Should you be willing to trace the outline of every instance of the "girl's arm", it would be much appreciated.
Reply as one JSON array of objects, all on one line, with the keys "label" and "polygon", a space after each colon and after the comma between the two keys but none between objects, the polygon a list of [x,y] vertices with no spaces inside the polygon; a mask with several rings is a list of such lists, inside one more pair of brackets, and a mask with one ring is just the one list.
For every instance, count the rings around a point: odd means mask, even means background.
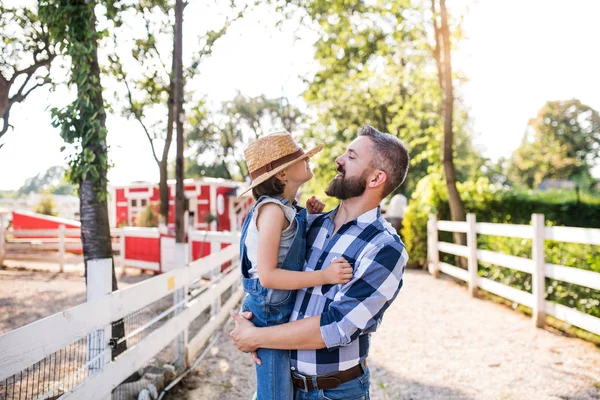
[{"label": "girl's arm", "polygon": [[284,270],[277,267],[279,246],[282,231],[287,227],[288,223],[282,209],[277,204],[269,203],[261,207],[257,219],[257,227],[259,232],[257,261],[258,265],[258,274],[261,285],[265,288],[269,288],[285,290],[294,290],[328,284],[347,283],[352,277],[352,267],[342,258],[337,259],[325,270],[302,272]]}]

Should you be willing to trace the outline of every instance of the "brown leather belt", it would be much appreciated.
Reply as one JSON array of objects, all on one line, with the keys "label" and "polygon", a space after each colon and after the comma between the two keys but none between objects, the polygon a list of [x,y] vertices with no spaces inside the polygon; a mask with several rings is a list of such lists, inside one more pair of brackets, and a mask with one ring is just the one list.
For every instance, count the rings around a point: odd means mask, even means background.
[{"label": "brown leather belt", "polygon": [[[306,391],[310,391],[324,389],[333,389],[342,384],[362,376],[365,372],[360,363],[350,369],[329,375],[321,376],[317,376],[316,379],[317,387],[313,387],[312,377],[303,375],[298,373],[292,373],[292,380],[295,387]],[[365,368],[367,368],[366,359],[363,362]]]}]

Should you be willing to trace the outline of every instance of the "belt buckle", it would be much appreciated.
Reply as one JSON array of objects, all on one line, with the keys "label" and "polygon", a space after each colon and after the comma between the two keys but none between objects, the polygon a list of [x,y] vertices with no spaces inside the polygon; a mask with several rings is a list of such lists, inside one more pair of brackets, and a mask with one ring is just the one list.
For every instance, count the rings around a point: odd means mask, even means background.
[{"label": "belt buckle", "polygon": [[308,386],[306,377],[303,374],[297,373],[296,372],[295,376],[300,378],[302,381],[304,385],[304,388],[301,388],[299,389],[305,392],[308,392]]}]

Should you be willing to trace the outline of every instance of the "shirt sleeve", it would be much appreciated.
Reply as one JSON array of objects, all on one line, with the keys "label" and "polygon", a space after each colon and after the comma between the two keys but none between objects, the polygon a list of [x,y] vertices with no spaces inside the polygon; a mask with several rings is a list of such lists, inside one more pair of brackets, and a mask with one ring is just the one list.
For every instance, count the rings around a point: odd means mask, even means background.
[{"label": "shirt sleeve", "polygon": [[353,279],[342,287],[327,310],[320,316],[320,331],[327,348],[332,349],[349,344],[361,334],[375,331],[383,314],[400,291],[403,274],[408,257],[403,245],[397,242],[380,245],[369,251],[356,263]]}]

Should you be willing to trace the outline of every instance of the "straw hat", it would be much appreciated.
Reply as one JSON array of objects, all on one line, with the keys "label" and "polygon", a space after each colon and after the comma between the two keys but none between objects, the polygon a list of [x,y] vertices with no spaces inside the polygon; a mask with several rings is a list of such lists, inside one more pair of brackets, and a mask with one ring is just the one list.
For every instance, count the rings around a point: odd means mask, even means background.
[{"label": "straw hat", "polygon": [[246,148],[244,152],[250,176],[252,179],[252,184],[237,197],[239,197],[258,185],[264,182],[286,168],[297,162],[311,157],[322,150],[323,146],[319,145],[307,152],[306,152],[295,142],[290,133],[284,131],[269,134],[253,142]]}]

